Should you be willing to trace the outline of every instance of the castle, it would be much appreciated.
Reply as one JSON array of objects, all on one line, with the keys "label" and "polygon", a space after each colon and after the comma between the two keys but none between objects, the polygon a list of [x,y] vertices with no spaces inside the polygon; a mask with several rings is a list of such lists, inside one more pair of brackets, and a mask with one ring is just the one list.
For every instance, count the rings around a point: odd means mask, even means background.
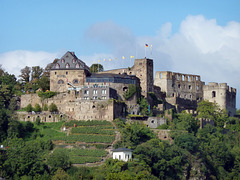
[{"label": "castle", "polygon": [[[50,91],[59,92],[56,96],[44,100],[39,98],[37,94],[30,94],[22,95],[21,100],[21,107],[26,107],[30,102],[33,106],[37,103],[41,105],[55,103],[61,115],[65,114],[69,119],[86,120],[107,120],[111,121],[118,117],[125,118],[127,113],[134,114],[139,114],[139,108],[137,101],[141,96],[145,97],[150,105],[150,109],[153,109],[153,98],[149,94],[154,93],[157,98],[162,100],[162,104],[158,105],[158,110],[162,111],[173,108],[180,113],[182,110],[195,111],[197,106],[197,102],[204,100],[217,103],[222,109],[226,109],[230,116],[234,116],[236,109],[236,89],[230,87],[225,83],[210,83],[207,85],[202,81],[199,75],[184,74],[167,71],[157,71],[154,80],[153,73],[153,60],[147,58],[139,59],[135,59],[133,66],[129,68],[117,69],[90,74],[90,69],[82,60],[78,59],[74,53],[68,51],[52,65],[50,72]],[[130,88],[130,86],[134,86],[138,90],[130,97],[126,99],[124,95]],[[46,115],[49,117],[41,116],[43,122],[54,121],[51,115]],[[29,119],[35,121],[34,116],[28,115],[28,117],[22,116],[23,121]]]}]

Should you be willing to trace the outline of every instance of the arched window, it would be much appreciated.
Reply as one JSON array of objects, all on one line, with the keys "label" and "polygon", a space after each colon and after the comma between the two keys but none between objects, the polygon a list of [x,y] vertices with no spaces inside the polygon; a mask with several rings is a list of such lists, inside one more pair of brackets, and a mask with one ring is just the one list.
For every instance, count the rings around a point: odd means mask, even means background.
[{"label": "arched window", "polygon": [[70,68],[70,66],[68,62],[65,67],[68,68]]},{"label": "arched window", "polygon": [[62,58],[61,63],[65,63],[65,60],[63,59]]},{"label": "arched window", "polygon": [[123,90],[124,92],[128,90],[128,87],[124,87]]},{"label": "arched window", "polygon": [[78,62],[75,66],[75,68],[80,68],[80,66]]},{"label": "arched window", "polygon": [[79,83],[78,79],[74,79],[73,82],[73,84],[79,84]]},{"label": "arched window", "polygon": [[64,82],[61,78],[58,82],[58,84],[64,84]]},{"label": "arched window", "polygon": [[212,98],[216,97],[216,91],[212,91]]},{"label": "arched window", "polygon": [[76,60],[74,59],[72,59],[72,63],[76,63]]},{"label": "arched window", "polygon": [[57,63],[56,62],[55,68],[58,69],[60,68],[60,65]]}]

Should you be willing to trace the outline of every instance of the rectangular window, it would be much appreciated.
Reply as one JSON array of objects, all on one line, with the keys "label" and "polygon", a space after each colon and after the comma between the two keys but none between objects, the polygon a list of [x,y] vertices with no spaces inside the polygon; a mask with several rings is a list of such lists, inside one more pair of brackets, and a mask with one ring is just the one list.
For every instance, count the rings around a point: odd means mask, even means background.
[{"label": "rectangular window", "polygon": [[97,94],[97,90],[95,88],[93,91],[93,94]]},{"label": "rectangular window", "polygon": [[102,89],[102,94],[106,94],[107,92],[107,90],[106,89]]},{"label": "rectangular window", "polygon": [[90,91],[86,90],[85,89],[84,94],[89,94],[89,92]]}]

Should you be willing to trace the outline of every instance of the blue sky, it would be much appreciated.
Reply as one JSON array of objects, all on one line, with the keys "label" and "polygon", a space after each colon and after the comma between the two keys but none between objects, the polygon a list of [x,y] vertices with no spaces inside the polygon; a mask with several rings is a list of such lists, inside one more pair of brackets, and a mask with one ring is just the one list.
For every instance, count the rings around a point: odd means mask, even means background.
[{"label": "blue sky", "polygon": [[[206,83],[214,81],[219,83],[226,82],[231,86],[240,89],[240,79],[239,75],[240,63],[240,0],[197,0],[174,0],[176,1],[156,0],[147,1],[139,0],[103,1],[95,0],[90,1],[74,0],[43,0],[39,1],[27,0],[1,0],[0,7],[0,20],[1,24],[0,33],[0,64],[10,73],[19,74],[21,69],[27,65],[30,66],[39,65],[44,67],[51,62],[57,57],[61,57],[66,51],[74,51],[80,59],[84,61],[90,66],[92,62],[100,60],[106,69],[119,68],[133,65],[133,60],[127,58],[123,61],[122,56],[129,57],[133,55],[137,58],[141,58],[145,56],[145,42],[153,46],[152,53],[147,49],[146,56],[154,59],[154,67],[155,71],[164,70],[193,74],[199,74]],[[238,108],[240,107],[239,101],[240,97],[238,92],[237,100]],[[107,61],[107,59],[116,59],[116,61]]]}]

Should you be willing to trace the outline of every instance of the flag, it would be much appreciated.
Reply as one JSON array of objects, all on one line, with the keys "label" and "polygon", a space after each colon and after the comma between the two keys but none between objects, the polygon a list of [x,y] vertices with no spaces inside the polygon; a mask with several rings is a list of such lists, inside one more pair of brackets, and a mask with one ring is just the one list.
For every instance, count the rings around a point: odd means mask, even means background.
[{"label": "flag", "polygon": [[102,60],[105,61],[105,58]]},{"label": "flag", "polygon": [[134,56],[130,56],[130,58],[134,58]]},{"label": "flag", "polygon": [[125,59],[124,55],[123,57],[122,55],[122,59]]},{"label": "flag", "polygon": [[109,61],[111,61],[111,58],[109,58]]},{"label": "flag", "polygon": [[148,44],[145,44],[146,49],[148,46]]}]

